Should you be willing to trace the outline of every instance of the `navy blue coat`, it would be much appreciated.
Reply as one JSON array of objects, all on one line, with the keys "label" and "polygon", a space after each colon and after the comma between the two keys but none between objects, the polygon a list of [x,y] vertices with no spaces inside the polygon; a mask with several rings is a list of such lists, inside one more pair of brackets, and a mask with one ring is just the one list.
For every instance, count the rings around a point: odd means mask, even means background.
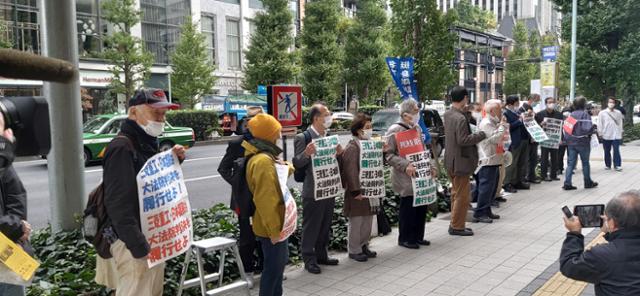
[{"label": "navy blue coat", "polygon": [[504,112],[504,116],[508,119],[507,120],[510,126],[509,128],[510,130],[511,144],[509,148],[510,151],[518,147],[522,141],[528,140],[528,134],[525,127],[523,122],[520,119],[520,115],[508,109]]}]

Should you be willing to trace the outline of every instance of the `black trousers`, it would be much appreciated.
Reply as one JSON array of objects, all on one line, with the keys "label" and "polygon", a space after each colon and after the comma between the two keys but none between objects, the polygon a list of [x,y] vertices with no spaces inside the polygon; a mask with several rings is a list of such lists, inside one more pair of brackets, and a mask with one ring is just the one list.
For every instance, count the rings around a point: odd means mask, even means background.
[{"label": "black trousers", "polygon": [[567,150],[567,146],[565,145],[560,145],[558,151],[558,161],[559,159],[558,168],[560,170],[564,170],[565,165],[564,164],[564,158]]},{"label": "black trousers", "polygon": [[328,259],[328,253],[327,249],[330,241],[330,234],[335,203],[335,198],[327,199],[316,201],[312,198],[303,198],[302,243],[302,256],[305,264],[312,263],[317,263],[318,260],[322,261]]},{"label": "black trousers", "polygon": [[[542,178],[546,178],[550,175],[551,179],[557,178],[557,173],[560,167],[559,158],[559,153],[558,149],[553,149],[541,147],[541,172]],[[550,163],[550,168],[548,167]]]},{"label": "black trousers", "polygon": [[529,143],[529,153],[527,169],[527,178],[526,176],[527,181],[532,181],[536,179],[537,178],[536,173],[536,168],[538,164],[538,143]]},{"label": "black trousers", "polygon": [[413,196],[409,196],[405,197],[401,197],[399,213],[399,232],[398,243],[416,243],[419,241],[424,240],[427,206],[413,207]]},{"label": "black trousers", "polygon": [[[250,217],[239,218],[239,238],[238,243],[240,255],[245,272],[254,272],[256,268],[262,269],[264,258],[260,244],[257,240],[250,223]],[[257,259],[256,256],[255,251],[257,251]]]}]

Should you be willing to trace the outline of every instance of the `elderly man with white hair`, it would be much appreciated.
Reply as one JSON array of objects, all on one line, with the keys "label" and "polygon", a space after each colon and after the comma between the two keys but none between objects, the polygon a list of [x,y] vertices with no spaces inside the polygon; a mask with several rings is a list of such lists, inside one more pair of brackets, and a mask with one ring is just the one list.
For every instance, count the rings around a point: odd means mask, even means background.
[{"label": "elderly man with white hair", "polygon": [[508,131],[508,124],[501,114],[501,101],[493,99],[485,103],[484,108],[486,115],[479,125],[479,130],[483,131],[488,137],[478,144],[479,164],[479,168],[476,173],[476,178],[477,183],[475,189],[474,196],[477,196],[477,205],[474,211],[473,223],[492,223],[494,219],[499,219],[500,217],[492,213],[491,208],[492,201],[496,195],[497,183],[499,180],[500,167],[503,163],[503,154],[498,152],[498,147],[501,143],[505,133]]}]

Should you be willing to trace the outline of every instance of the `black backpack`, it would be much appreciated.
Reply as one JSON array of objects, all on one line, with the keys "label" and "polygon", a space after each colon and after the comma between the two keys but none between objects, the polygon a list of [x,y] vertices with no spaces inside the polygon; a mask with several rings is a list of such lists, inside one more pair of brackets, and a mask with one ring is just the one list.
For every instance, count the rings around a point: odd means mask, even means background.
[{"label": "black backpack", "polygon": [[[89,195],[86,207],[83,214],[83,237],[94,246],[98,255],[105,259],[113,258],[110,250],[111,241],[114,237],[114,234],[111,228],[111,223],[106,211],[106,208],[104,204],[104,186],[102,181]],[[126,139],[129,147],[134,153],[134,163],[137,162],[137,159],[133,145],[132,140],[122,134],[113,139],[122,138]],[[105,235],[105,231],[110,232],[110,235]]]},{"label": "black backpack", "polygon": [[[306,175],[306,170],[307,166],[299,168],[296,168],[294,172],[294,180],[301,183],[305,181]],[[310,131],[306,130],[301,134],[303,134],[305,143],[305,147],[312,141],[311,136]]]},{"label": "black backpack", "polygon": [[247,157],[240,157],[235,160],[234,159],[233,172],[231,179],[232,192],[231,205],[232,210],[235,211],[238,216],[243,218],[252,217],[255,212],[255,205],[253,201],[253,195],[248,186],[246,179],[246,171],[248,162],[251,156]]}]

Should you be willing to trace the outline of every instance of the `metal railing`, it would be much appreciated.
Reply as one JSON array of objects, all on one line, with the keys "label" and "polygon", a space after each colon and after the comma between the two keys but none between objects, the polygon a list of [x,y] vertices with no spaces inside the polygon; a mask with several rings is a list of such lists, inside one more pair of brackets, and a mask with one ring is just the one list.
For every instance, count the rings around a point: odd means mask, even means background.
[{"label": "metal railing", "polygon": [[41,50],[40,45],[40,25],[35,23],[15,22],[5,21],[1,23],[4,30],[0,31],[0,34],[4,40],[8,40],[13,46],[13,48],[36,54],[40,54]]}]

